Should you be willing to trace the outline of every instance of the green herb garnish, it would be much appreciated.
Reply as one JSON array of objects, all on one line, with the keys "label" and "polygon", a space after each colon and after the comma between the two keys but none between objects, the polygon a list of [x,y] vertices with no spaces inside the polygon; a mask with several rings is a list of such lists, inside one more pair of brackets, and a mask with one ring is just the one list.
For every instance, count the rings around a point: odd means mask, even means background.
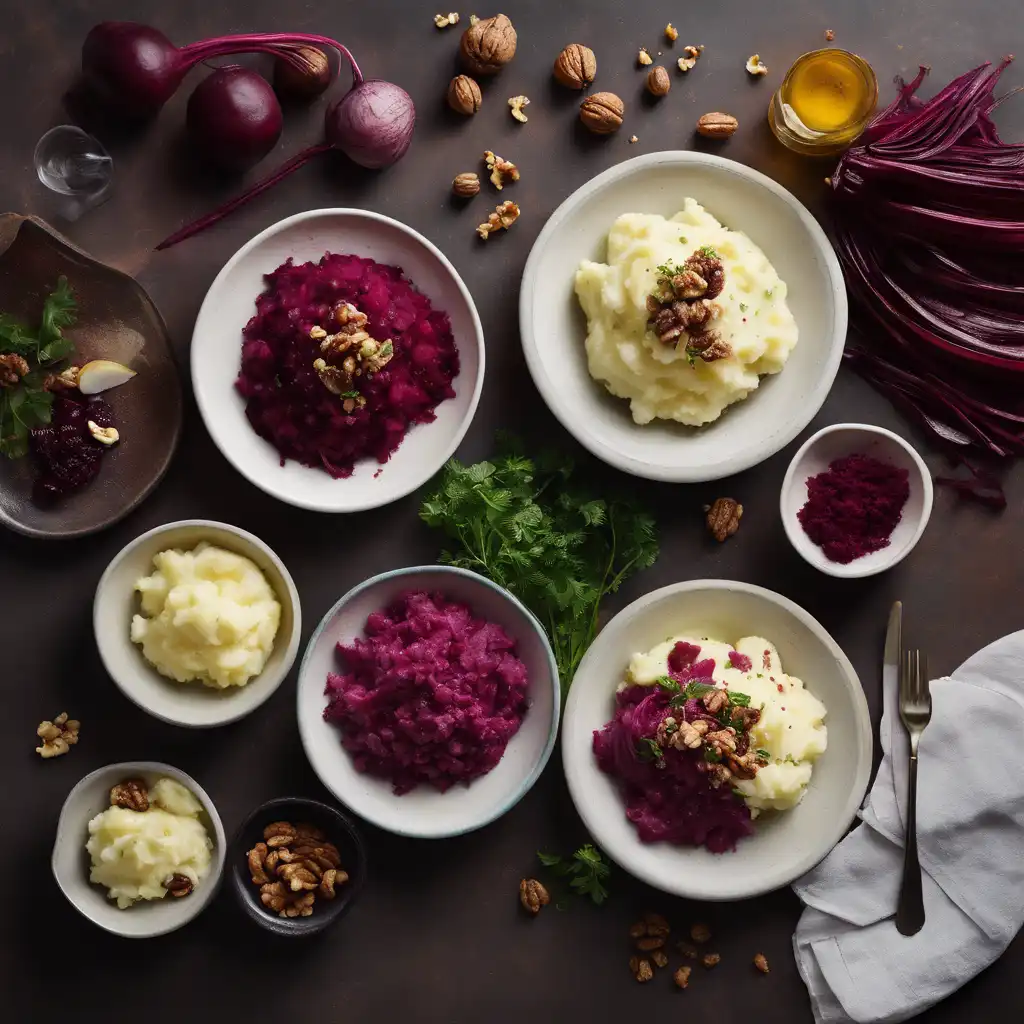
[{"label": "green herb garnish", "polygon": [[769,289],[765,289],[764,293],[765,297],[769,299],[772,298],[774,289],[770,288]]},{"label": "green herb garnish", "polygon": [[746,303],[745,303],[740,302],[739,307],[740,311],[744,313],[747,311],[748,307]]},{"label": "green herb garnish", "polygon": [[639,744],[638,757],[644,761],[661,761],[663,754],[661,747],[653,740],[648,737],[640,738]]},{"label": "green herb garnish", "polygon": [[706,762],[711,763],[719,763],[722,759],[721,755],[717,751],[710,747],[704,747],[704,757]]},{"label": "green herb garnish", "polygon": [[667,676],[660,676],[655,681],[658,686],[669,693],[678,694],[682,692],[682,688],[678,682]]},{"label": "green herb garnish", "polygon": [[538,852],[537,856],[542,865],[549,868],[561,877],[568,877],[570,887],[577,895],[588,896],[596,904],[600,906],[608,897],[606,882],[610,874],[610,867],[603,859],[599,851],[592,844],[586,844],[575,852],[571,859],[567,860],[557,855]]},{"label": "green herb garnish", "polygon": [[772,760],[772,756],[769,751],[762,749],[756,749],[756,759],[768,765]]},{"label": "green herb garnish", "polygon": [[714,247],[710,245],[706,245],[698,248],[699,253],[708,258],[718,259],[719,255]]},{"label": "green herb garnish", "polygon": [[352,390],[341,393],[340,397],[345,398],[358,398],[361,396],[359,390]]},{"label": "green herb garnish", "polygon": [[74,344],[62,335],[62,329],[74,323],[76,316],[76,301],[66,278],[61,275],[54,290],[45,300],[38,330],[34,333],[11,315],[0,313],[0,355],[17,355],[29,364],[29,371],[15,384],[0,389],[0,453],[12,459],[27,455],[30,430],[50,423],[54,395],[45,389],[46,377],[56,364],[74,352]]},{"label": "green herb garnish", "polygon": [[679,242],[682,244],[687,244],[687,240],[686,236],[679,236]]},{"label": "green herb garnish", "polygon": [[659,555],[654,520],[629,501],[595,496],[572,486],[573,463],[564,456],[545,454],[535,460],[526,456],[517,440],[507,436],[500,439],[501,455],[495,459],[466,466],[453,458],[432,483],[421,504],[420,517],[456,543],[440,553],[440,562],[482,573],[517,596],[540,618],[552,642],[565,697],[581,659],[598,631],[601,602],[634,573],[650,566]]}]

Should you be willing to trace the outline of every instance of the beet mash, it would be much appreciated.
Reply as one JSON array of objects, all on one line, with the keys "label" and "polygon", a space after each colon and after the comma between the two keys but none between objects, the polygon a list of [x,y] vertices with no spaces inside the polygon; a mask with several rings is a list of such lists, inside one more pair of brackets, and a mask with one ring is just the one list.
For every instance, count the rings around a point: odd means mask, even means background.
[{"label": "beet mash", "polygon": [[326,691],[329,701],[323,717],[340,729],[343,747],[352,755],[356,770],[389,779],[398,795],[409,791],[424,782],[443,792],[456,783],[467,783],[495,768],[527,712],[527,667],[515,656],[515,643],[499,625],[474,618],[470,608],[447,600],[440,594],[406,593],[389,609],[368,616],[364,638],[336,648],[346,671],[328,676]]},{"label": "beet mash", "polygon": [[830,561],[845,564],[889,545],[891,536],[902,517],[902,511],[910,495],[908,471],[863,454],[853,454],[833,461],[825,471],[807,480],[808,500],[798,513],[798,519],[808,537],[821,548]]},{"label": "beet mash", "polygon": [[[246,399],[246,415],[255,431],[279,450],[282,466],[288,458],[324,470],[334,477],[348,477],[359,459],[370,458],[385,464],[413,424],[433,422],[437,404],[455,396],[452,383],[459,371],[459,358],[447,313],[436,309],[397,268],[355,256],[326,253],[320,261],[295,266],[290,259],[265,277],[267,288],[256,300],[257,311],[243,331],[241,370],[235,386]],[[310,330],[318,326],[332,333],[334,310],[347,302],[367,316],[366,331],[378,342],[392,341],[393,357],[377,372],[359,374],[348,388],[335,394],[326,386],[313,364],[324,356],[319,339],[310,338]]]}]

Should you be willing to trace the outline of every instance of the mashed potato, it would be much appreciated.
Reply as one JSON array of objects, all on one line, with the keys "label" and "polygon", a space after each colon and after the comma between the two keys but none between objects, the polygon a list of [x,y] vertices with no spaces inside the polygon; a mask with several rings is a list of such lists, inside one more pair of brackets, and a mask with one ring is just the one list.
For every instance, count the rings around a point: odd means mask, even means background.
[{"label": "mashed potato", "polygon": [[273,649],[282,610],[267,579],[250,559],[202,542],[192,551],[166,550],[153,557],[154,572],[135,583],[141,598],[141,613],[134,616],[131,625],[131,640],[141,645],[144,657],[163,675],[180,682],[198,681],[215,688],[243,686],[262,671]]},{"label": "mashed potato", "polygon": [[[668,219],[660,215],[627,213],[615,220],[607,238],[607,264],[583,260],[576,274],[576,294],[589,323],[586,346],[590,374],[613,395],[629,400],[634,421],[642,425],[660,417],[696,427],[716,420],[728,405],[742,400],[758,387],[761,375],[779,373],[797,342],[798,328],[786,302],[787,288],[763,252],[745,234],[727,229],[693,199],[686,198],[681,212]],[[713,325],[732,349],[732,355],[709,363],[687,355],[685,345],[663,344],[648,328],[647,298],[655,288],[660,264],[680,265],[702,246],[712,246],[724,264],[724,289],[716,301],[723,311]]]},{"label": "mashed potato", "polygon": [[113,805],[89,821],[89,838],[86,847],[91,859],[90,881],[105,887],[120,909],[128,908],[137,900],[161,899],[168,894],[164,884],[174,874],[186,875],[196,887],[210,871],[212,841],[198,818],[202,808],[192,793],[172,779],[162,778],[149,790],[150,809],[142,812]]},{"label": "mashed potato", "polygon": [[[802,681],[783,673],[778,653],[773,644],[761,637],[745,637],[733,646],[714,640],[681,636],[668,639],[648,652],[634,655],[629,664],[624,685],[651,685],[668,673],[668,657],[677,643],[682,642],[700,647],[699,660],[714,659],[713,678],[718,685],[750,696],[750,707],[761,709],[761,718],[750,732],[752,747],[766,751],[772,759],[749,781],[734,780],[733,785],[754,812],[767,809],[788,810],[799,803],[811,778],[813,762],[827,748],[826,707],[805,688]],[[734,652],[742,656],[740,668],[731,660]]]}]

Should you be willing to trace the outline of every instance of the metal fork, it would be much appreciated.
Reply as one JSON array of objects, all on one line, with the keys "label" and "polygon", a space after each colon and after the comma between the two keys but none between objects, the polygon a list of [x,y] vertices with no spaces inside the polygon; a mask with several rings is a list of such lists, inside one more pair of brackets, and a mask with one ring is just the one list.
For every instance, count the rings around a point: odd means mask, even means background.
[{"label": "metal fork", "polygon": [[922,886],[922,877],[918,853],[916,818],[918,755],[920,737],[931,718],[932,708],[927,663],[919,650],[906,650],[903,655],[899,680],[899,706],[900,716],[910,740],[909,778],[903,875],[895,922],[898,931],[905,936],[913,935],[920,931],[925,921]]}]

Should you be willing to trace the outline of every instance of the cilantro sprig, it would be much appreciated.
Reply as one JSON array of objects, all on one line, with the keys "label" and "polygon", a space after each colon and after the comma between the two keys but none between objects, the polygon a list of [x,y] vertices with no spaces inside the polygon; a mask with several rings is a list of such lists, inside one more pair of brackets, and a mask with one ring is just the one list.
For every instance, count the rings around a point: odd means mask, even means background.
[{"label": "cilantro sprig", "polygon": [[61,275],[55,288],[45,300],[38,329],[34,332],[14,317],[0,312],[0,355],[13,354],[21,357],[29,364],[29,372],[16,384],[0,389],[0,453],[12,459],[23,457],[28,452],[28,441],[31,430],[50,423],[54,396],[43,387],[48,373],[57,363],[74,353],[74,345],[61,331],[75,322],[77,306],[74,294],[65,277]]},{"label": "cilantro sprig", "polygon": [[654,520],[630,502],[588,493],[572,486],[573,463],[562,456],[548,454],[530,459],[518,441],[506,435],[499,439],[500,456],[471,466],[452,459],[432,484],[421,505],[420,516],[429,525],[442,531],[455,545],[441,552],[440,562],[479,572],[512,592],[538,616],[551,640],[565,697],[581,659],[597,633],[602,600],[634,573],[652,565],[659,553]]},{"label": "cilantro sprig", "polygon": [[567,878],[571,889],[578,895],[587,896],[597,905],[601,905],[608,897],[606,883],[610,873],[610,867],[604,860],[600,852],[591,844],[586,844],[578,850],[568,859],[538,851],[537,855],[542,865],[550,869],[560,877]]}]

